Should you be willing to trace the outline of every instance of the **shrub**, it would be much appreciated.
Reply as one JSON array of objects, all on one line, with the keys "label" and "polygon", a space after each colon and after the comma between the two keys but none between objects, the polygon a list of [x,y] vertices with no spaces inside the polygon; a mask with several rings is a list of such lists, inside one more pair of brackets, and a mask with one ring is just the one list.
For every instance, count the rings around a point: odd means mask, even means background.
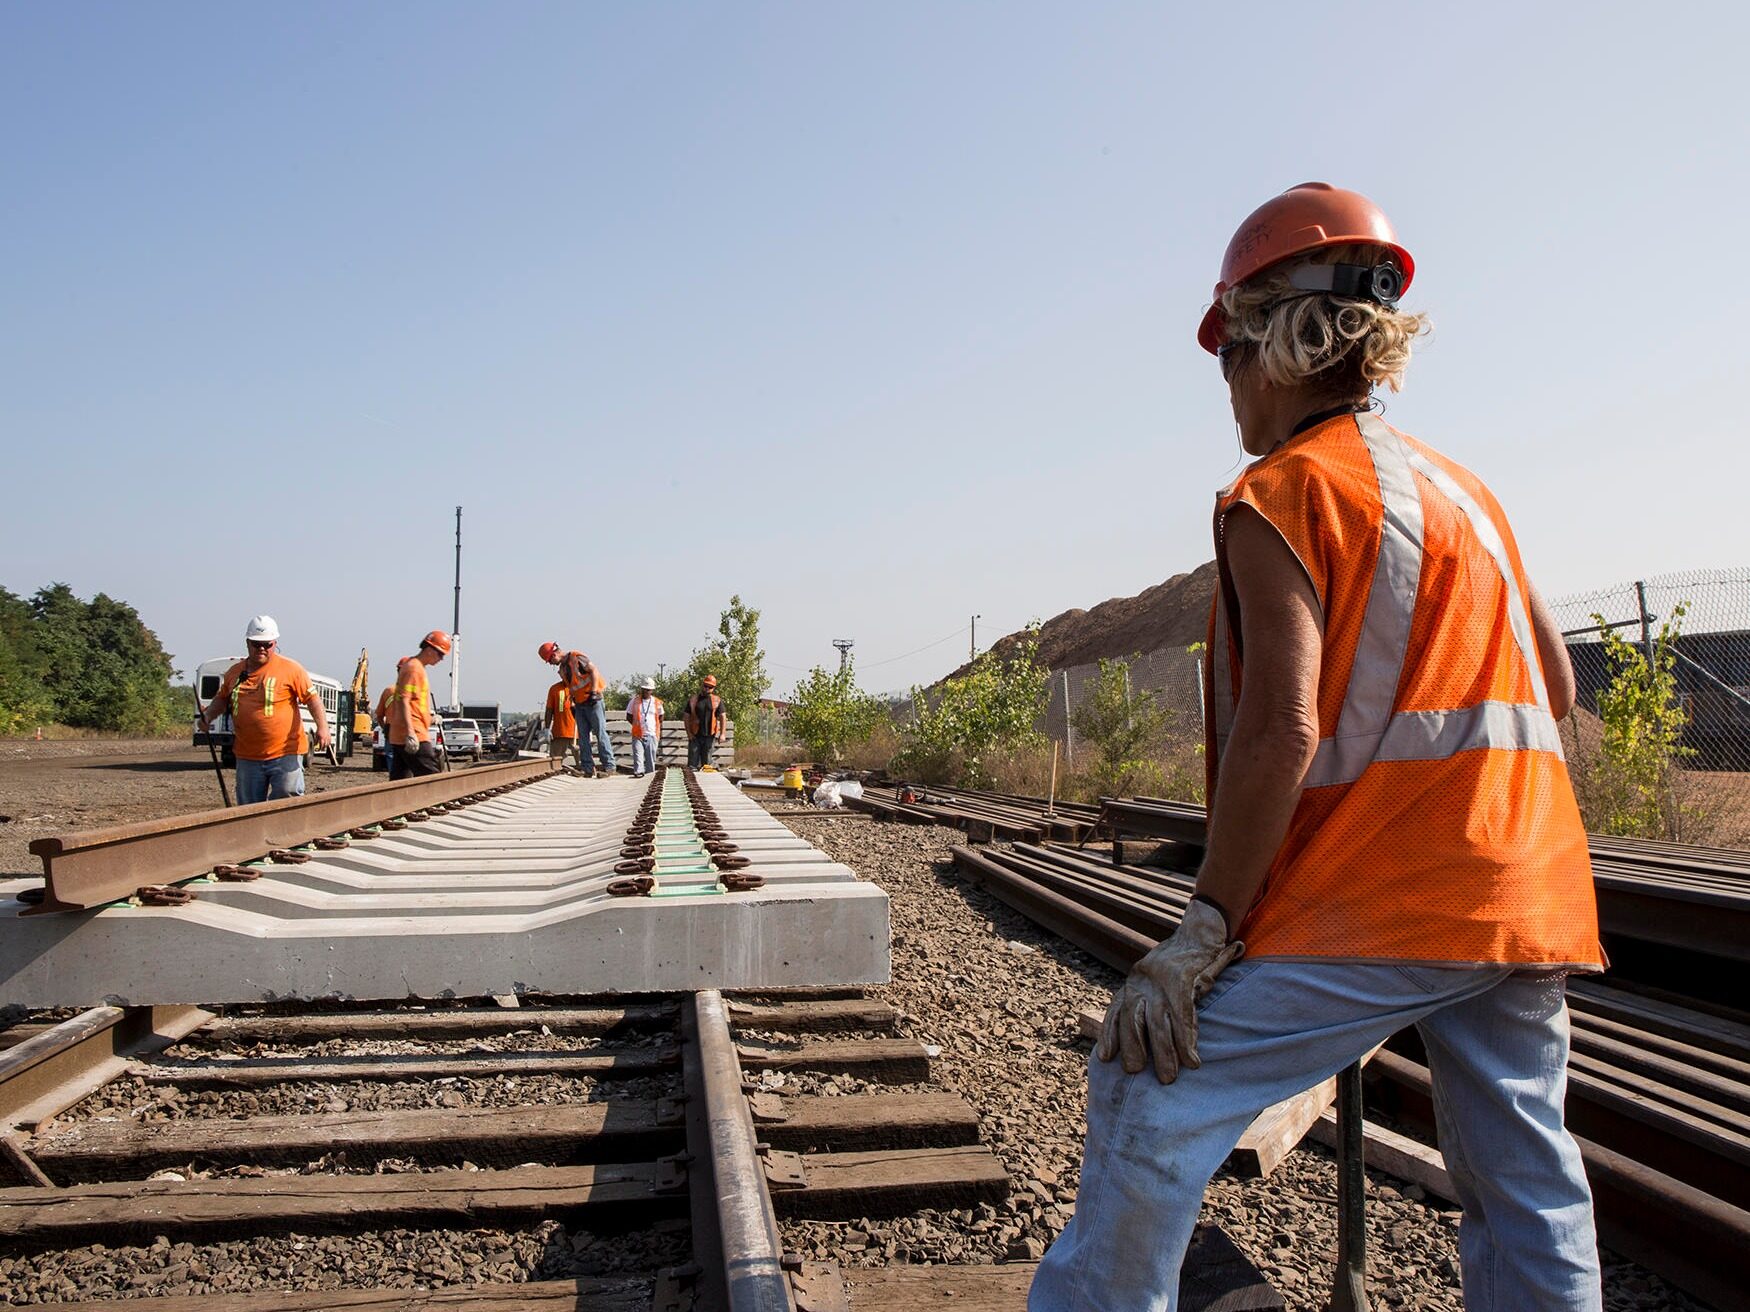
[{"label": "shrub", "polygon": [[1176,718],[1172,709],[1162,704],[1156,689],[1132,689],[1130,661],[1101,658],[1091,695],[1086,697],[1069,718],[1080,742],[1091,750],[1093,759],[1085,771],[1101,796],[1158,795],[1166,785],[1166,773],[1157,757]]},{"label": "shrub", "polygon": [[1596,694],[1602,730],[1597,753],[1586,764],[1575,763],[1575,780],[1589,829],[1614,836],[1676,838],[1701,817],[1679,800],[1679,762],[1694,753],[1680,743],[1687,719],[1677,693],[1675,667],[1677,658],[1676,641],[1686,607],[1679,605],[1661,626],[1649,660],[1645,651],[1606,626],[1602,616],[1594,615],[1612,672],[1608,685]]},{"label": "shrub", "polygon": [[791,693],[787,727],[815,762],[837,764],[847,749],[867,742],[886,717],[886,708],[879,699],[861,691],[856,684],[854,663],[847,660],[831,674],[817,664]]},{"label": "shrub", "polygon": [[924,782],[956,783],[983,788],[995,782],[989,764],[994,753],[1023,751],[1045,742],[1037,727],[1047,706],[1049,673],[1037,660],[1038,643],[1036,626],[1003,657],[988,651],[975,660],[965,675],[947,679],[931,694],[912,688],[912,718],[899,728],[903,745],[894,766]]}]

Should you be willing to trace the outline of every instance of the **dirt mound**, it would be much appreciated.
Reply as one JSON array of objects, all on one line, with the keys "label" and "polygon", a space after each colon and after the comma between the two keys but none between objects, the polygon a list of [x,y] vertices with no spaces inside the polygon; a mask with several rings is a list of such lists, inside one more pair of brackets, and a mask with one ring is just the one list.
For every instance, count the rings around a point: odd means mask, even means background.
[{"label": "dirt mound", "polygon": [[[1174,576],[1134,596],[1109,599],[1088,610],[1072,608],[1044,622],[1040,631],[1040,660],[1052,670],[1090,664],[1102,658],[1126,657],[1176,646],[1181,647],[1203,640],[1216,584],[1216,564],[1211,560],[1191,572]],[[993,645],[999,653],[1013,648],[1021,635],[1008,634]],[[962,665],[950,677],[964,674],[968,666]]]}]

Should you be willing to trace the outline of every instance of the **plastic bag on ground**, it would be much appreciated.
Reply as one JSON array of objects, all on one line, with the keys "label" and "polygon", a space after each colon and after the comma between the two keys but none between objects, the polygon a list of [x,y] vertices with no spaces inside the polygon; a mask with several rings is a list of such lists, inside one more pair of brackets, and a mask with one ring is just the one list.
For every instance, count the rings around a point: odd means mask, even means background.
[{"label": "plastic bag on ground", "polygon": [[829,781],[820,785],[814,792],[813,801],[816,806],[822,809],[838,809],[843,807],[840,783]]}]

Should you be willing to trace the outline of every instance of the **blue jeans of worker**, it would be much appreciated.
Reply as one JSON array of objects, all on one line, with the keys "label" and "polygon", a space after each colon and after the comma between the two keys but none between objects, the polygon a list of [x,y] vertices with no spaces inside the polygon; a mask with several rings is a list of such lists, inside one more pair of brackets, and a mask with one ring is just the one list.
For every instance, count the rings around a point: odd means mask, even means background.
[{"label": "blue jeans of worker", "polygon": [[695,770],[712,763],[712,756],[716,740],[715,735],[697,734],[689,737],[689,766]]},{"label": "blue jeans of worker", "polygon": [[301,755],[288,755],[263,761],[238,758],[236,762],[236,785],[238,805],[246,805],[275,799],[305,795],[305,785]]},{"label": "blue jeans of worker", "polygon": [[631,739],[634,776],[641,776],[654,771],[656,767],[656,741],[654,737],[647,735]]},{"label": "blue jeans of worker", "polygon": [[[614,773],[616,764],[606,722],[603,698],[596,697],[573,708],[578,730],[578,750],[581,766],[586,773]],[[595,749],[600,766],[592,766],[591,749],[591,734],[596,738]]]},{"label": "blue jeans of worker", "polygon": [[1029,1312],[1163,1312],[1176,1302],[1180,1270],[1207,1183],[1258,1111],[1322,1082],[1406,1025],[1417,1024],[1428,1050],[1440,1147],[1463,1209],[1459,1242],[1465,1303],[1470,1312],[1601,1308],[1601,1287],[1590,1193],[1577,1147],[1563,1125],[1569,1031],[1564,978],[1493,967],[1480,969],[1261,960],[1230,966],[1199,1006],[1199,1069],[1182,1069],[1176,1082],[1161,1086],[1150,1069],[1128,1077],[1118,1061],[1090,1060],[1087,1139],[1075,1215],[1038,1267],[1029,1297]]}]

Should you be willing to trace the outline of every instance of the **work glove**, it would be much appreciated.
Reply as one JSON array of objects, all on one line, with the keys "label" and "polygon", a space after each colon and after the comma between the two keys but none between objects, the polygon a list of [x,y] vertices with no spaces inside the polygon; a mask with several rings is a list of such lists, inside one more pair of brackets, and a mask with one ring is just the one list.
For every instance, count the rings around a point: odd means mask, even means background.
[{"label": "work glove", "polygon": [[1152,1058],[1155,1075],[1161,1084],[1173,1083],[1182,1067],[1196,1068],[1201,1065],[1197,1049],[1196,1002],[1208,993],[1219,973],[1244,953],[1244,943],[1229,942],[1224,915],[1212,902],[1192,900],[1177,930],[1142,958],[1117,992],[1104,1020],[1096,1054],[1104,1062],[1120,1055],[1125,1073],[1138,1074]]},{"label": "work glove", "polygon": [[410,735],[404,740],[403,747],[407,752],[416,754],[420,752],[422,745],[421,740],[416,736]]}]

